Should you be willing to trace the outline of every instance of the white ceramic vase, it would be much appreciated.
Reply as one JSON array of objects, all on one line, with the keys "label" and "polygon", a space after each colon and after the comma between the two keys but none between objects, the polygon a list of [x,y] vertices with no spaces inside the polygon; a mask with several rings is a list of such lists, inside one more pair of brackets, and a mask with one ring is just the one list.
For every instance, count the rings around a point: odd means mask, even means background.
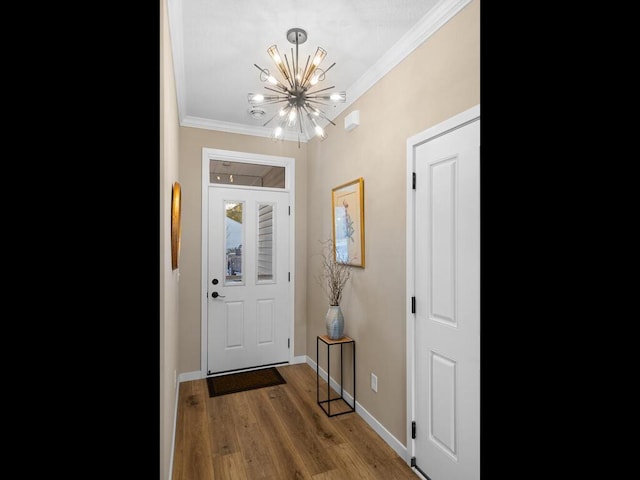
[{"label": "white ceramic vase", "polygon": [[344,335],[344,319],[343,314],[339,305],[335,306],[331,305],[328,310],[325,319],[327,335],[332,340],[336,340],[342,338]]}]

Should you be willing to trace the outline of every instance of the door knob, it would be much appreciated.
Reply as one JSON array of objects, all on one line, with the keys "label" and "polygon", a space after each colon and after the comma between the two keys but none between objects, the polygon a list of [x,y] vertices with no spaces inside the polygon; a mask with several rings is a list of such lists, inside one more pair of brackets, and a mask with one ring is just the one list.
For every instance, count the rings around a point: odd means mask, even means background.
[{"label": "door knob", "polygon": [[213,299],[214,298],[218,298],[219,297],[224,298],[225,296],[217,294],[219,293],[214,291],[212,294]]}]

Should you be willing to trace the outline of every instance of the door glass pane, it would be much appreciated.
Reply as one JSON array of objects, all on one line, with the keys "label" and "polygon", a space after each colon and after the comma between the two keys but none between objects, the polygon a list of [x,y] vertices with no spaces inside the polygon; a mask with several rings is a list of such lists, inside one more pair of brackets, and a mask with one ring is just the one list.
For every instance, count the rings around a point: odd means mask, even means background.
[{"label": "door glass pane", "polygon": [[243,222],[244,202],[225,201],[225,209],[226,213],[225,220],[225,244],[226,266],[225,285],[234,284],[244,284],[243,279],[244,263],[242,254],[244,230]]},{"label": "door glass pane", "polygon": [[209,181],[213,184],[238,185],[271,188],[285,189],[285,167],[239,162],[216,160],[210,160],[209,165]]},{"label": "door glass pane", "polygon": [[259,204],[258,206],[257,251],[258,264],[257,273],[257,282],[266,283],[272,283],[274,280],[273,267],[275,263],[274,258],[275,247],[274,242],[274,225],[275,221],[273,204]]}]

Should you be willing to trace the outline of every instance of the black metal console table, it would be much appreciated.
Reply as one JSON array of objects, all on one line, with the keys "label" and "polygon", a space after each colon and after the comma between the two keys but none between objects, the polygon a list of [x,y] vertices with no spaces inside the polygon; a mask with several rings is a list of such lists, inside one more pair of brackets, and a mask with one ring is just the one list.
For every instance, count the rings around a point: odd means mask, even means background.
[{"label": "black metal console table", "polygon": [[[355,340],[346,336],[336,340],[332,340],[326,335],[317,336],[316,353],[317,393],[317,403],[323,410],[327,416],[331,417],[342,414],[354,412],[356,403],[356,367]],[[344,345],[352,344],[353,366],[353,408],[344,398],[343,352]],[[331,379],[330,370],[330,357],[331,350],[330,346],[340,345],[340,397],[331,398],[331,388],[330,383]],[[319,369],[319,347],[320,341],[326,345],[327,357],[327,396],[326,400],[320,400]],[[331,414],[331,403],[341,401],[348,406],[348,410]]]}]

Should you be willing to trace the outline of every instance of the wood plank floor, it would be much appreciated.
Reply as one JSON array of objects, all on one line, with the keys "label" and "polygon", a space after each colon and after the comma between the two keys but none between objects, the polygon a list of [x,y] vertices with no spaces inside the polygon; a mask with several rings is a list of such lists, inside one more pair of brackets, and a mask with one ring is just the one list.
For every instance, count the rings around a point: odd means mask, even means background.
[{"label": "wood plank floor", "polygon": [[[209,398],[205,379],[181,382],[179,392],[172,480],[230,480],[247,479],[286,480],[291,479],[322,480],[415,480],[419,478],[386,442],[355,412],[328,418],[316,401],[316,371],[306,363],[277,367],[287,384]],[[328,386],[320,379],[321,396]]]}]

